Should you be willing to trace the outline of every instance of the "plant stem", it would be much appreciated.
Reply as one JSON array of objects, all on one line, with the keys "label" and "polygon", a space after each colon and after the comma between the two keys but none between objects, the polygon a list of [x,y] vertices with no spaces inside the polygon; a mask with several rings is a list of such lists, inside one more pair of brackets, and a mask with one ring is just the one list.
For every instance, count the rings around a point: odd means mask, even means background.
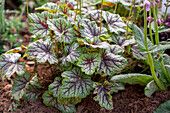
[{"label": "plant stem", "polygon": [[[151,8],[153,9],[154,23],[155,31],[155,35],[156,45],[159,45],[159,40],[158,27],[156,20],[157,16],[156,18],[156,11],[154,9],[158,10],[156,8],[158,7],[155,8]],[[169,82],[170,80],[170,75],[167,71],[164,65],[164,62],[162,61],[161,60],[160,64],[163,71],[165,75],[168,80]],[[160,58],[162,58],[161,52],[159,52]],[[154,6],[153,5],[153,7],[154,7]]]},{"label": "plant stem", "polygon": [[127,28],[126,35],[126,39],[128,39],[128,29],[130,17],[132,11],[133,1],[133,0],[132,1],[131,6],[128,18],[127,23]]},{"label": "plant stem", "polygon": [[28,5],[28,0],[26,0],[27,8],[27,15],[29,21],[29,16]]},{"label": "plant stem", "polygon": [[[154,42],[152,34],[151,23],[149,23],[149,28],[150,38],[153,45],[154,45]],[[151,17],[152,16],[151,11],[150,9],[149,13],[149,17]]]},{"label": "plant stem", "polygon": [[118,0],[117,0],[116,5],[114,11],[114,15],[116,12],[118,4]]},{"label": "plant stem", "polygon": [[79,0],[77,0],[77,5],[76,14],[74,20],[75,21],[76,21],[76,17],[78,13],[78,10]]},{"label": "plant stem", "polygon": [[101,11],[100,24],[100,31],[99,38],[101,35],[101,30],[102,24],[101,26],[102,22],[102,14],[103,4],[103,0],[102,0],[101,5]]},{"label": "plant stem", "polygon": [[80,1],[80,14],[81,12],[81,6],[82,8],[81,3],[82,5],[81,0]]},{"label": "plant stem", "polygon": [[[154,65],[152,57],[150,53],[147,53],[150,66],[150,69],[153,77],[156,83],[161,90],[165,90],[164,86],[163,86],[157,77],[154,69]],[[145,9],[144,10],[144,40],[146,51],[150,51],[149,50],[147,43],[147,13]]]},{"label": "plant stem", "polygon": [[65,4],[67,4],[67,0],[65,0]]}]

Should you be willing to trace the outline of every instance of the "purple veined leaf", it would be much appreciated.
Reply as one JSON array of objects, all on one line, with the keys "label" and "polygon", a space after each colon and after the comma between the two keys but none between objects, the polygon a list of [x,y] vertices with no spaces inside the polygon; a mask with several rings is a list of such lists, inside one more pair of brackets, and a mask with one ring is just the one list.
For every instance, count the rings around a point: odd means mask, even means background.
[{"label": "purple veined leaf", "polygon": [[82,72],[84,72],[88,75],[92,75],[95,71],[96,67],[97,69],[98,64],[100,64],[101,60],[101,58],[99,54],[97,53],[92,53],[88,54],[82,54],[81,57],[80,57],[78,62],[77,65],[81,67]]},{"label": "purple veined leaf", "polygon": [[125,27],[126,25],[122,19],[118,14],[113,14],[107,11],[108,12],[103,12],[103,14],[102,15],[106,22],[107,22],[108,26],[108,27],[110,31],[115,33],[118,34],[118,32],[126,32]]},{"label": "purple veined leaf", "polygon": [[23,98],[26,100],[32,100],[36,101],[38,97],[41,93],[41,89],[40,91],[41,87],[41,86],[38,82],[38,78],[36,74],[35,76],[30,79],[29,81],[30,82],[26,84],[24,91]]},{"label": "purple veined leaf", "polygon": [[108,52],[109,52],[113,54],[117,55],[125,51],[118,45],[110,45],[108,49],[107,48]]},{"label": "purple veined leaf", "polygon": [[25,88],[27,84],[28,84],[30,79],[30,75],[27,73],[26,73],[21,76],[17,76],[14,80],[14,82],[12,90],[11,95],[15,97],[13,98],[17,100],[21,99],[25,92]]},{"label": "purple veined leaf", "polygon": [[85,75],[84,72],[83,74],[79,68],[73,68],[72,70],[63,72],[61,76],[65,78],[64,79],[62,82],[61,93],[62,96],[66,98],[75,97],[79,97],[84,98],[88,95],[90,94],[90,90],[94,89],[93,88],[92,85],[93,83],[91,79],[88,75]]},{"label": "purple veined leaf", "polygon": [[64,41],[66,43],[70,43],[74,41],[75,40],[74,37],[75,32],[73,28],[70,23],[66,21],[67,20],[63,18],[59,18],[57,19],[50,19],[47,21],[47,25],[48,24],[50,29],[54,31],[54,32],[57,36],[59,41],[62,42]]},{"label": "purple veined leaf", "polygon": [[12,100],[12,102],[9,107],[8,112],[14,111],[15,110],[20,106],[20,102],[16,100]]},{"label": "purple veined leaf", "polygon": [[124,49],[125,46],[131,45],[136,43],[136,42],[134,38],[130,39],[127,39],[123,36],[113,36],[111,37],[112,39],[111,40],[113,41]]},{"label": "purple veined leaf", "polygon": [[53,96],[55,97],[59,97],[60,95],[60,91],[62,84],[61,78],[60,77],[56,77],[53,83],[50,84],[48,89],[51,93],[52,91]]},{"label": "purple veined leaf", "polygon": [[56,97],[53,97],[53,95],[51,95],[49,91],[47,91],[43,94],[42,99],[43,97],[43,103],[47,106],[49,106],[54,107],[58,109],[64,113],[75,113],[76,111],[75,106],[72,104],[65,105],[63,104],[58,103],[58,101]]},{"label": "purple veined leaf", "polygon": [[35,10],[42,10],[49,11],[51,13],[55,13],[58,9],[58,7],[56,3],[48,2],[50,3],[47,3],[41,6],[42,7],[35,8]]},{"label": "purple veined leaf", "polygon": [[15,72],[19,75],[23,75],[21,74],[25,73],[25,65],[23,63],[19,62],[18,61],[21,56],[19,53],[12,53],[10,54],[4,54],[0,56],[0,71],[2,74],[1,76],[4,80],[5,75],[7,78],[10,78]]},{"label": "purple veined leaf", "polygon": [[109,46],[109,43],[105,42],[103,42],[98,38],[100,37],[95,37],[93,41],[91,42],[87,41],[86,39],[82,39],[82,40],[84,44],[89,46],[93,48],[109,48],[110,44]]},{"label": "purple veined leaf", "polygon": [[[101,11],[102,10],[91,10],[93,11],[88,11],[85,15],[85,16],[90,18],[91,20],[96,22],[99,23],[100,23]],[[103,10],[103,12],[104,12],[104,11]]]},{"label": "purple veined leaf", "polygon": [[109,81],[105,81],[102,85],[102,83],[94,83],[93,85],[94,89],[95,87],[94,94],[96,94],[98,95],[94,97],[95,102],[96,101],[99,101],[100,106],[103,107],[104,107],[109,110],[110,109],[114,108],[113,107],[112,97],[110,93],[111,89],[111,86],[114,84],[107,82]]},{"label": "purple veined leaf", "polygon": [[100,65],[99,63],[97,71],[100,73],[102,73],[102,72],[106,74],[106,75],[110,75],[110,76],[114,74],[115,72],[119,71],[127,64],[127,60],[123,57],[122,56],[113,54],[108,52],[109,51],[104,50],[100,50],[101,60],[102,58]]},{"label": "purple veined leaf", "polygon": [[[83,27],[84,25],[84,29],[80,30],[82,37],[86,37],[84,38],[89,39],[92,41],[94,40],[94,38],[99,36],[100,34],[100,27],[98,27],[96,23],[93,21],[87,20],[89,19],[84,19],[81,24]],[[104,35],[108,34],[107,33],[107,29],[103,27],[102,26],[101,32],[101,36]]]},{"label": "purple veined leaf", "polygon": [[144,60],[148,57],[147,56],[145,53],[141,52],[140,51],[138,47],[137,43],[133,44],[131,47],[132,53],[134,57],[140,60],[140,59]]},{"label": "purple veined leaf", "polygon": [[52,52],[53,45],[51,41],[48,39],[44,41],[41,39],[40,40],[36,40],[38,41],[32,43],[28,46],[28,50],[27,52],[28,58],[36,58],[37,60],[37,62],[42,63],[46,62],[48,60],[50,64],[58,63],[58,61],[55,56]]},{"label": "purple veined leaf", "polygon": [[80,46],[79,45],[78,43],[74,43],[70,46],[66,46],[65,49],[67,55],[62,58],[62,63],[65,64],[68,62],[73,63],[78,60],[81,55],[81,51],[78,49],[76,49]]},{"label": "purple veined leaf", "polygon": [[51,19],[55,17],[55,15],[48,12],[49,11],[45,11],[40,14],[41,13],[33,13],[29,14],[29,24],[31,25],[29,31],[34,34],[38,35],[42,37],[49,35],[50,32],[47,22],[48,19]]}]

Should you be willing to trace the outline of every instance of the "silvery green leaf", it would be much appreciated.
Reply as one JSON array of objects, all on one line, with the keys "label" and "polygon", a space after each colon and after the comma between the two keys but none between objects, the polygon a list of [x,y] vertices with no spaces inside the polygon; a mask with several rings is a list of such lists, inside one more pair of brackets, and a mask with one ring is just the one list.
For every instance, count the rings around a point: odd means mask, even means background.
[{"label": "silvery green leaf", "polygon": [[108,53],[107,51],[103,50],[100,51],[101,59],[102,59],[100,65],[99,63],[97,71],[100,73],[102,73],[102,72],[106,74],[107,75],[111,75],[113,74],[117,71],[119,71],[126,65],[127,61],[126,59],[119,55],[111,54],[113,53]]},{"label": "silvery green leaf", "polygon": [[122,32],[126,32],[125,27],[126,25],[122,19],[118,14],[113,14],[107,11],[108,12],[103,12],[103,15],[102,15],[106,22],[107,22],[108,26],[108,27],[110,31],[116,33],[117,35],[119,31]]},{"label": "silvery green leaf", "polygon": [[[125,6],[129,6],[130,7],[132,3],[132,0],[119,0],[119,2],[120,2]],[[135,6],[137,6],[142,7],[143,5],[142,1],[140,0],[135,0]]]},{"label": "silvery green leaf", "polygon": [[36,101],[37,100],[39,95],[41,94],[41,90],[39,89],[41,89],[41,85],[39,84],[33,84],[35,85],[28,84],[30,85],[26,85],[24,91],[25,89],[25,91],[23,96],[24,100],[32,100]]},{"label": "silvery green leaf", "polygon": [[25,88],[30,79],[30,75],[27,73],[26,73],[21,76],[19,76],[15,77],[13,86],[12,90],[11,95],[14,96],[14,99],[18,100],[22,98],[22,97],[25,93]]},{"label": "silvery green leaf", "polygon": [[130,39],[127,39],[123,36],[111,36],[112,41],[113,41],[117,44],[123,48],[126,46],[131,45],[136,43],[134,42],[136,42],[134,38]]},{"label": "silvery green leaf", "polygon": [[91,11],[87,11],[89,12],[85,14],[85,16],[89,16],[91,20],[96,22],[100,23],[101,14],[101,10],[93,10]]},{"label": "silvery green leaf", "polygon": [[42,99],[43,97],[43,103],[47,106],[49,106],[54,107],[58,109],[64,113],[75,113],[76,111],[75,106],[72,104],[65,105],[63,104],[58,103],[57,98],[55,97],[52,96],[54,95],[51,95],[49,91],[47,91],[43,94]]},{"label": "silvery green leaf", "polygon": [[101,62],[101,58],[99,54],[97,53],[91,53],[89,54],[84,54],[80,56],[82,57],[80,57],[78,62],[77,65],[81,67],[82,72],[84,72],[88,75],[92,75],[95,71],[95,70],[100,63]]},{"label": "silvery green leaf", "polygon": [[135,84],[145,85],[151,81],[152,79],[153,81],[153,77],[151,75],[141,74],[135,73],[131,73],[133,74],[122,74],[114,76],[111,78],[111,81],[119,81],[124,83]]},{"label": "silvery green leaf", "polygon": [[111,86],[114,84],[107,82],[109,81],[105,81],[102,85],[102,83],[94,83],[93,85],[94,89],[95,87],[94,94],[96,94],[98,95],[94,97],[95,102],[96,101],[99,101],[99,103],[101,107],[105,107],[107,109],[112,109],[113,107],[112,97],[110,93],[111,89]]},{"label": "silvery green leaf", "polygon": [[68,62],[73,63],[78,60],[81,55],[81,51],[78,49],[76,49],[80,46],[79,45],[78,43],[74,43],[70,46],[65,46],[66,56],[63,57],[62,62],[64,64],[66,64]]},{"label": "silvery green leaf", "polygon": [[150,81],[146,86],[144,92],[145,90],[145,94],[148,98],[149,97],[155,92],[159,90],[158,86],[157,85],[154,80]]},{"label": "silvery green leaf", "polygon": [[124,51],[119,45],[110,45],[108,49],[109,52],[113,54],[117,55]]},{"label": "silvery green leaf", "polygon": [[56,77],[54,80],[54,82],[50,84],[48,90],[53,93],[54,98],[55,97],[59,97],[60,95],[60,91],[62,84],[61,78],[60,77]]},{"label": "silvery green leaf", "polygon": [[38,41],[32,43],[28,46],[28,50],[27,53],[29,58],[36,58],[37,60],[37,62],[42,63],[46,62],[48,60],[50,64],[58,63],[58,61],[55,56],[53,52],[52,51],[53,46],[52,42],[48,39],[44,41],[41,39],[40,40],[36,40]]},{"label": "silvery green leaf", "polygon": [[170,103],[170,100],[167,100],[167,101],[160,105],[159,106],[153,113],[169,113],[170,111],[170,105],[169,107]]},{"label": "silvery green leaf", "polygon": [[[87,20],[89,19],[85,19],[81,22],[84,22],[80,25],[85,26],[83,27],[85,28],[80,30],[82,37],[86,37],[84,38],[89,39],[92,41],[94,40],[94,38],[99,36],[100,34],[100,27],[98,27],[96,23],[93,21]],[[108,34],[107,33],[107,29],[103,27],[101,29],[101,36],[104,35]]]},{"label": "silvery green leaf", "polygon": [[42,10],[49,11],[51,13],[55,13],[57,11],[58,7],[56,3],[49,2],[45,4],[40,7],[34,9],[37,10]]},{"label": "silvery green leaf", "polygon": [[3,79],[6,75],[9,79],[15,72],[19,75],[23,75],[21,74],[25,73],[25,69],[24,69],[25,67],[23,63],[19,63],[18,60],[21,56],[19,53],[12,53],[10,54],[4,54],[0,56],[0,72],[2,72],[1,78],[2,77]]},{"label": "silvery green leaf", "polygon": [[63,72],[61,76],[65,78],[64,79],[62,82],[61,93],[62,96],[66,98],[75,97],[79,97],[84,98],[88,95],[90,94],[90,90],[94,89],[92,87],[93,82],[92,82],[90,77],[87,75],[84,74],[84,72],[83,74],[79,68],[73,68],[72,70]]},{"label": "silvery green leaf", "polygon": [[74,33],[75,35],[73,27],[71,25],[68,21],[65,21],[67,20],[63,18],[59,18],[57,19],[51,19],[47,20],[47,24],[48,24],[50,29],[54,31],[54,32],[57,36],[57,39],[61,42],[70,43],[74,41],[75,40],[74,37]]},{"label": "silvery green leaf", "polygon": [[[136,41],[141,52],[146,51],[144,40],[144,35],[142,31],[138,26],[133,24],[131,27],[134,33],[134,37]],[[147,42],[149,49],[153,46],[152,45],[151,41],[147,38]]]},{"label": "silvery green leaf", "polygon": [[140,60],[140,59],[144,60],[148,57],[147,56],[145,53],[141,52],[140,51],[138,47],[137,43],[133,44],[131,47],[132,53],[134,57]]},{"label": "silvery green leaf", "polygon": [[33,13],[29,14],[29,24],[31,25],[29,31],[34,34],[38,35],[42,37],[49,35],[50,31],[47,23],[47,19],[51,19],[55,17],[55,15],[48,12],[49,11],[45,11],[40,14],[41,13]]},{"label": "silvery green leaf", "polygon": [[93,48],[109,48],[110,44],[109,46],[109,43],[105,42],[103,42],[98,38],[100,37],[95,37],[93,41],[92,42],[86,41],[88,40],[82,39],[82,40],[84,44],[92,47]]}]

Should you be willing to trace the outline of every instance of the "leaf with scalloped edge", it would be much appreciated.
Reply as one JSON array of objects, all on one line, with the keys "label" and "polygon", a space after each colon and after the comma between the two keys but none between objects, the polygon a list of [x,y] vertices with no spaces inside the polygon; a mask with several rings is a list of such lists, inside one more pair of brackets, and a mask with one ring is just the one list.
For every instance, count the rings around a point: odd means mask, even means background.
[{"label": "leaf with scalloped edge", "polygon": [[79,68],[73,68],[72,70],[63,72],[61,76],[64,77],[65,77],[62,82],[61,93],[62,96],[66,98],[75,97],[79,97],[84,98],[88,95],[90,94],[90,90],[94,89],[92,87],[92,85],[93,83],[91,79],[88,75],[85,75],[84,72],[83,74]]},{"label": "leaf with scalloped edge", "polygon": [[67,64],[67,62],[73,63],[78,60],[81,55],[81,51],[78,49],[76,49],[80,46],[79,45],[78,43],[74,43],[70,46],[65,46],[65,50],[67,55],[62,58],[62,62],[63,64]]},{"label": "leaf with scalloped edge", "polygon": [[[85,39],[90,39],[92,42],[94,39],[94,38],[99,36],[100,34],[100,27],[98,27],[96,23],[93,21],[87,20],[89,19],[85,19],[83,20],[81,25],[84,26],[84,27],[85,28],[80,30],[81,34],[81,36],[87,38]],[[103,27],[101,29],[101,36],[104,35],[108,34],[107,33],[107,29]]]},{"label": "leaf with scalloped edge", "polygon": [[95,102],[96,101],[99,101],[99,103],[101,107],[105,107],[107,109],[112,109],[113,107],[112,97],[110,93],[111,89],[111,88],[113,84],[108,82],[109,81],[105,81],[102,85],[102,83],[94,83],[93,85],[94,89],[95,87],[94,94],[96,94],[98,95],[94,97]]},{"label": "leaf with scalloped edge", "polygon": [[41,36],[42,37],[49,35],[50,32],[49,27],[47,23],[47,20],[50,19],[54,18],[55,16],[55,15],[48,12],[49,11],[45,11],[40,14],[41,13],[33,13],[29,14],[29,22],[30,26],[29,31],[34,34],[37,35]]},{"label": "leaf with scalloped edge", "polygon": [[117,35],[119,31],[122,32],[126,32],[125,27],[126,25],[122,19],[118,14],[113,14],[107,11],[105,13],[104,11],[102,15],[106,22],[107,22],[108,26],[108,27],[110,31],[116,33]]},{"label": "leaf with scalloped edge", "polygon": [[29,82],[30,83],[26,85],[25,88],[25,92],[23,96],[24,99],[27,100],[32,100],[36,101],[38,97],[41,93],[40,88],[41,90],[41,86],[42,85],[38,84],[38,79],[37,74],[36,76],[32,77]]},{"label": "leaf with scalloped edge", "polygon": [[70,104],[76,104],[80,102],[81,102],[81,97],[76,97],[66,98],[62,97],[62,95],[58,96],[60,97],[57,97],[59,103],[67,105]]},{"label": "leaf with scalloped edge", "polygon": [[58,103],[57,98],[55,97],[52,96],[54,95],[51,95],[49,91],[47,91],[43,94],[42,99],[43,97],[43,103],[47,106],[49,106],[54,107],[58,109],[64,113],[72,113],[76,112],[75,106],[72,104],[65,105],[63,104]]},{"label": "leaf with scalloped edge", "polygon": [[107,47],[108,52],[112,53],[113,54],[117,55],[125,51],[118,45],[110,45],[108,49]]},{"label": "leaf with scalloped edge", "polygon": [[40,10],[49,11],[51,13],[55,13],[57,11],[58,7],[56,3],[49,2],[45,4],[40,7],[34,9],[36,10]]},{"label": "leaf with scalloped edge", "polygon": [[101,14],[101,10],[91,10],[93,11],[88,11],[89,14],[87,15],[91,17],[89,18],[93,21],[100,23]]},{"label": "leaf with scalloped edge", "polygon": [[13,98],[17,100],[21,99],[25,92],[25,88],[30,79],[30,75],[27,73],[26,73],[21,76],[19,76],[15,77],[13,86],[12,90],[11,95],[15,97]]},{"label": "leaf with scalloped edge", "polygon": [[126,39],[126,37],[124,36],[112,36],[111,39],[113,41],[117,44],[123,48],[126,46],[131,45],[136,43],[135,39],[134,38],[130,39]]},{"label": "leaf with scalloped edge", "polygon": [[99,63],[97,71],[100,73],[102,73],[102,72],[106,74],[107,75],[111,75],[115,73],[117,71],[119,71],[126,65],[127,61],[125,58],[119,55],[117,55],[110,53],[105,50],[100,50],[101,60],[102,58],[100,65]]},{"label": "leaf with scalloped edge", "polygon": [[27,52],[28,58],[36,58],[37,60],[37,62],[42,63],[46,62],[48,60],[50,64],[58,63],[58,59],[57,61],[56,57],[52,51],[53,47],[53,46],[52,42],[48,39],[44,41],[41,39],[40,40],[36,40],[38,41],[32,43],[28,46],[28,50]]},{"label": "leaf with scalloped edge", "polygon": [[170,43],[168,43],[164,45],[159,44],[161,45],[155,45],[151,47],[150,51],[146,52],[147,53],[156,53],[167,50],[168,49],[170,49]]},{"label": "leaf with scalloped edge", "polygon": [[95,71],[95,70],[100,62],[101,62],[101,59],[98,53],[91,53],[89,54],[82,54],[81,57],[80,57],[78,62],[77,65],[81,67],[82,72],[84,72],[88,75],[92,75]]},{"label": "leaf with scalloped edge", "polygon": [[84,44],[89,46],[93,48],[109,48],[110,44],[109,46],[109,43],[105,42],[103,42],[98,38],[100,37],[95,37],[93,41],[92,42],[84,39],[82,39],[82,41]]},{"label": "leaf with scalloped edge", "polygon": [[60,95],[60,91],[62,84],[61,78],[60,77],[56,77],[54,80],[54,82],[50,84],[48,89],[51,93],[52,91],[53,96],[55,97],[59,97]]},{"label": "leaf with scalloped edge", "polygon": [[1,76],[3,80],[6,75],[9,79],[15,72],[19,75],[23,75],[21,74],[25,73],[25,65],[23,63],[19,62],[18,61],[21,56],[19,53],[13,53],[9,54],[4,54],[0,56],[0,71],[2,74]]},{"label": "leaf with scalloped edge", "polygon": [[50,29],[54,31],[54,32],[57,36],[57,38],[59,41],[60,42],[70,43],[74,41],[75,40],[74,36],[75,32],[73,28],[70,23],[71,22],[65,21],[67,20],[63,18],[60,18],[56,19],[51,19],[47,20],[47,23]]},{"label": "leaf with scalloped edge", "polygon": [[148,84],[152,79],[153,81],[153,77],[151,75],[141,74],[136,73],[133,73],[129,74],[122,74],[114,76],[111,78],[111,81],[119,81],[124,83],[135,84],[145,85]]}]

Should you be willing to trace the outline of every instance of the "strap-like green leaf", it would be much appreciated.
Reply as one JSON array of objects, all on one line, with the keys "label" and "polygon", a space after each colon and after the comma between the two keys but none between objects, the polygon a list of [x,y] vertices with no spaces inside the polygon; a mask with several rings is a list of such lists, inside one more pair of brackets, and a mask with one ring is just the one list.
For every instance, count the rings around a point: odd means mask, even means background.
[{"label": "strap-like green leaf", "polygon": [[106,52],[108,51],[102,50],[100,51],[101,59],[102,59],[100,65],[99,63],[97,71],[100,73],[102,73],[102,72],[106,74],[107,75],[111,75],[115,73],[115,72],[120,70],[126,65],[127,61],[126,59],[119,55],[115,55],[111,53]]},{"label": "strap-like green leaf", "polygon": [[89,75],[93,74],[95,71],[95,70],[101,61],[101,58],[99,54],[97,53],[91,53],[89,54],[84,54],[80,57],[78,62],[77,65],[80,66],[82,71]]},{"label": "strap-like green leaf", "polygon": [[50,19],[47,21],[47,25],[48,24],[50,29],[54,31],[54,32],[57,36],[57,39],[61,42],[70,43],[74,41],[75,40],[74,37],[75,32],[73,28],[72,28],[70,23],[63,18],[60,18],[56,19]]},{"label": "strap-like green leaf", "polygon": [[0,72],[2,72],[1,78],[2,76],[3,80],[6,75],[9,79],[15,72],[19,75],[23,75],[21,74],[25,73],[25,69],[24,69],[25,67],[23,63],[19,63],[18,60],[21,56],[19,53],[14,53],[10,54],[4,54],[0,56]]},{"label": "strap-like green leaf", "polygon": [[104,84],[98,83],[94,83],[93,87],[95,88],[94,93],[95,94],[97,94],[96,98],[95,96],[94,99],[95,101],[99,101],[99,103],[101,107],[105,107],[107,109],[112,109],[113,107],[112,96],[110,94],[110,89],[111,91],[110,87],[114,84],[107,82],[109,81],[105,81]]},{"label": "strap-like green leaf", "polygon": [[91,92],[89,91],[93,89],[92,86],[93,82],[92,82],[90,77],[81,72],[82,71],[78,68],[75,68],[69,71],[66,71],[62,73],[62,77],[65,77],[62,83],[61,91],[61,95],[64,97],[68,98],[73,97],[79,97],[84,98]]},{"label": "strap-like green leaf", "polygon": [[164,45],[156,45],[152,47],[150,51],[146,52],[149,53],[157,53],[161,51],[166,51],[164,50],[170,49],[170,43],[168,43]]},{"label": "strap-like green leaf", "polygon": [[49,39],[48,39],[45,41],[44,42],[41,38],[40,40],[36,40],[38,41],[32,43],[29,45],[27,53],[29,58],[32,58],[36,57],[37,61],[37,62],[42,63],[46,62],[48,60],[50,64],[58,63],[58,60],[54,57],[56,56],[52,53],[52,49],[53,45]]},{"label": "strap-like green leaf", "polygon": [[158,86],[157,85],[154,80],[150,81],[146,86],[144,92],[145,90],[145,94],[148,98],[149,97],[155,92],[159,90]]},{"label": "strap-like green leaf", "polygon": [[[135,40],[136,40],[139,48],[141,52],[145,51],[146,50],[144,40],[144,35],[141,29],[137,26],[133,24],[131,27],[133,31]],[[152,46],[152,45],[151,41],[147,38],[147,43],[149,48],[153,47]]]},{"label": "strap-like green leaf", "polygon": [[126,32],[125,27],[126,25],[122,19],[118,14],[113,14],[107,11],[102,13],[104,14],[102,15],[105,20],[107,23],[110,31],[116,33],[117,35],[119,31],[122,32]]},{"label": "strap-like green leaf", "polygon": [[153,77],[150,75],[142,74],[134,73],[132,74],[123,74],[114,76],[110,79],[113,81],[119,81],[124,83],[135,84],[145,85],[151,81],[152,79],[153,81]]}]

